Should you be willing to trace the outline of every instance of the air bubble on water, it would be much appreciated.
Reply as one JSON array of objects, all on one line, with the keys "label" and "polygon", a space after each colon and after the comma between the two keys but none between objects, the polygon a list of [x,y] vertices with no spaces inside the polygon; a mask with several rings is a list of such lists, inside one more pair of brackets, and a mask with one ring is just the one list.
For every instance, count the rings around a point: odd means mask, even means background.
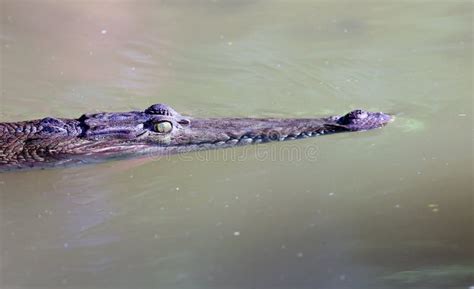
[{"label": "air bubble on water", "polygon": [[106,34],[107,32],[107,30],[103,29],[102,31],[101,29],[101,34]]},{"label": "air bubble on water", "polygon": [[69,246],[70,245],[66,242],[66,244],[65,242],[63,246],[65,247],[63,248],[68,248]]},{"label": "air bubble on water", "polygon": [[303,253],[302,252],[298,252],[297,255],[298,258],[302,258],[303,257]]},{"label": "air bubble on water", "polygon": [[240,232],[238,231],[236,231],[232,234],[235,236],[240,236]]}]

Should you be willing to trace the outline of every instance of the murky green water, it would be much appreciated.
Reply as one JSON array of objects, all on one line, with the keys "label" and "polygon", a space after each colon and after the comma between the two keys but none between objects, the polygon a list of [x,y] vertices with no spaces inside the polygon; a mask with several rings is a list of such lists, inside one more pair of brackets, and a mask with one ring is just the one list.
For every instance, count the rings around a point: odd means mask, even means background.
[{"label": "murky green water", "polygon": [[[1,1],[1,74],[0,121],[29,119],[47,116],[76,117],[85,112],[142,109],[157,101],[170,104],[183,113],[201,116],[267,116],[302,117],[342,113],[357,107],[396,113],[397,120],[382,130],[309,139],[291,143],[292,155],[281,155],[289,143],[264,146],[267,154],[263,159],[256,146],[203,154],[190,154],[144,162],[132,160],[65,169],[0,174],[0,287],[5,289],[32,288],[230,288],[469,288],[474,285],[473,190],[473,87],[473,2],[408,2],[226,1],[87,2]],[[316,155],[306,156],[309,147]]]}]

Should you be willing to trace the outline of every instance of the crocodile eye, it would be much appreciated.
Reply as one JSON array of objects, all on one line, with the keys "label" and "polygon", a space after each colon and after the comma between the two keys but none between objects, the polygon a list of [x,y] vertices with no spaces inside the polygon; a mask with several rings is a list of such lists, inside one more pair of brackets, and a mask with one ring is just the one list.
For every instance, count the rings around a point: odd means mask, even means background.
[{"label": "crocodile eye", "polygon": [[162,121],[155,124],[154,123],[154,128],[156,132],[163,133],[168,133],[172,130],[173,126],[171,122],[167,121]]}]

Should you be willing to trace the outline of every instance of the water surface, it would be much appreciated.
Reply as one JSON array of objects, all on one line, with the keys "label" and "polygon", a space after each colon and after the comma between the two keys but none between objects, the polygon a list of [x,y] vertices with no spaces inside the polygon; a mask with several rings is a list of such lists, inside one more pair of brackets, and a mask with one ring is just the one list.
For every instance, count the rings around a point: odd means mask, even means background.
[{"label": "water surface", "polygon": [[0,174],[0,283],[2,288],[193,288],[468,288],[474,286],[473,189],[472,65],[473,61],[473,6],[471,2],[409,2],[225,1],[87,2],[11,1],[1,1],[1,74],[0,121],[31,119],[47,116],[76,117],[85,112],[138,110],[159,102],[170,104],[180,112],[197,116],[258,116],[303,117],[344,113],[357,107],[396,114],[396,121],[382,130],[314,138],[295,142],[242,148],[148,160],[128,160],[73,168]]}]

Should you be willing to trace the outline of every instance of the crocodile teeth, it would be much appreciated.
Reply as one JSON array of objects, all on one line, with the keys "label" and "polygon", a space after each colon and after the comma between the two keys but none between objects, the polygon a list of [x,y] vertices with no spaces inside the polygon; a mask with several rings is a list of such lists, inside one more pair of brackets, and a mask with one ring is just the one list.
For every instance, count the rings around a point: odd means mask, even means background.
[{"label": "crocodile teeth", "polygon": [[248,144],[253,142],[253,141],[252,139],[247,137],[244,137],[240,139],[239,142],[241,144]]}]

